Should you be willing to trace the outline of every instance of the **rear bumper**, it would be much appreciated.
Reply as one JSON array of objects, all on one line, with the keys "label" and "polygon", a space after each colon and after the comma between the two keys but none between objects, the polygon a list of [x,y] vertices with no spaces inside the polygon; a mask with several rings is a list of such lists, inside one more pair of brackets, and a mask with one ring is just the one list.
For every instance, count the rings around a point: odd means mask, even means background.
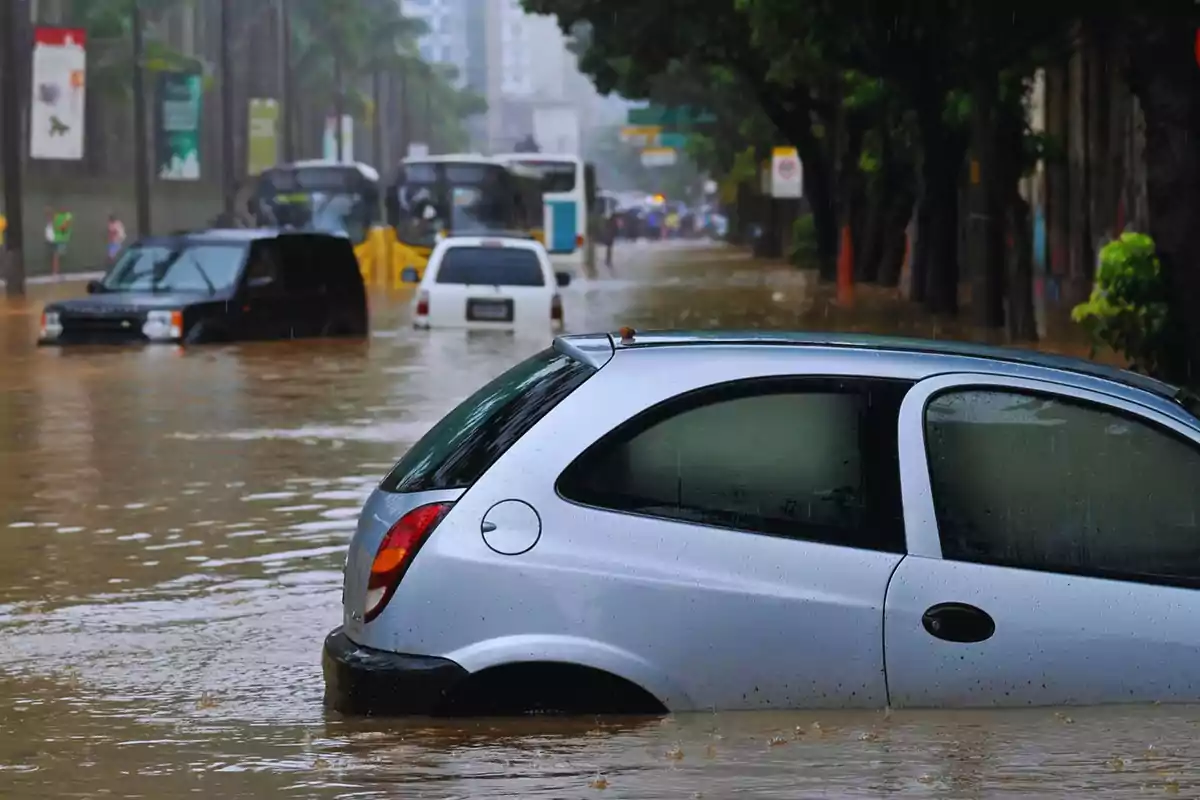
[{"label": "rear bumper", "polygon": [[393,653],[360,646],[349,639],[340,626],[326,637],[322,657],[325,686],[325,702],[328,707],[344,714],[370,716],[419,716],[433,714],[451,689],[467,676],[468,672],[455,662],[435,657]]}]

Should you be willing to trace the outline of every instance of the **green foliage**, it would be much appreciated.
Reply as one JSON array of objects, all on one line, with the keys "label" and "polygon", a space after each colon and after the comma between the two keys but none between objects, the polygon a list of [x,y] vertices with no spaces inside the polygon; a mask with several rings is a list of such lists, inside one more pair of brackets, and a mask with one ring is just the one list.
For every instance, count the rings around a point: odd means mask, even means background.
[{"label": "green foliage", "polygon": [[800,267],[814,267],[818,261],[818,251],[816,230],[812,214],[804,214],[794,220],[792,228],[791,251],[788,256],[791,263]]},{"label": "green foliage", "polygon": [[1145,234],[1126,233],[1101,249],[1099,269],[1090,299],[1072,309],[1072,318],[1086,331],[1093,343],[1093,353],[1098,346],[1104,345],[1123,355],[1135,369],[1156,375],[1164,365],[1168,324],[1167,292],[1153,240]]},{"label": "green foliage", "polygon": [[[88,73],[89,90],[112,101],[132,97],[134,68],[132,48],[132,0],[71,0],[65,10],[67,22],[87,30],[88,40]],[[142,12],[144,33],[142,66],[149,73],[177,70],[198,71],[205,75],[206,82],[211,83],[211,67],[202,60],[188,56],[154,37],[154,22],[164,14],[189,0],[138,0]]]},{"label": "green foliage", "polygon": [[[366,120],[373,113],[370,97],[370,78],[377,71],[405,74],[410,105],[408,114],[421,122],[417,129],[429,133],[444,148],[460,148],[467,143],[461,120],[486,108],[483,98],[455,87],[453,70],[425,63],[417,53],[417,39],[426,29],[423,22],[404,16],[395,0],[288,0],[292,3],[293,71],[295,84],[304,87],[307,101],[331,108],[340,90],[345,112]],[[334,78],[340,66],[341,86]],[[432,120],[423,119],[427,109],[433,116]]]}]

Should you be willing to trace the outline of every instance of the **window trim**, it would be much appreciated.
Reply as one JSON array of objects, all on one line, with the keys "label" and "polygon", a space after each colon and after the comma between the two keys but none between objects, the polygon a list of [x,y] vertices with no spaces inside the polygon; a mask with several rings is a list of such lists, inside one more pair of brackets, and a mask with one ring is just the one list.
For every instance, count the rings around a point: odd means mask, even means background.
[{"label": "window trim", "polygon": [[[1084,568],[1074,569],[1043,569],[982,560],[970,561],[947,558],[942,551],[940,533],[933,497],[929,446],[925,423],[929,404],[947,394],[975,391],[1002,392],[1019,395],[1031,395],[1068,404],[1083,406],[1149,427],[1200,452],[1200,434],[1179,421],[1149,406],[1115,395],[1054,381],[974,373],[957,373],[937,376],[921,381],[903,402],[900,413],[900,453],[902,492],[905,512],[905,528],[910,538],[910,554],[955,563],[1043,574],[1117,581],[1124,583],[1176,588],[1200,589],[1200,579],[1163,577]],[[920,545],[922,552],[914,552],[914,540]]]},{"label": "window trim", "polygon": [[[563,492],[563,483],[578,466],[616,441],[631,438],[668,419],[721,401],[772,394],[852,394],[863,400],[870,390],[878,391],[888,388],[896,393],[889,400],[898,419],[903,400],[916,384],[910,379],[834,374],[829,375],[778,375],[732,379],[688,390],[646,407],[596,439],[573,458],[554,481],[554,491],[559,500],[576,507],[611,514],[707,528],[745,535],[774,537],[790,541],[865,551],[904,554],[906,541],[904,528],[903,497],[900,481],[900,453],[898,440],[893,442],[892,459],[885,452],[881,458],[874,448],[863,448],[864,464],[869,474],[886,482],[878,494],[891,495],[891,499],[872,497],[868,514],[879,519],[887,515],[889,506],[895,522],[880,528],[880,537],[889,540],[890,546],[883,548],[866,548],[851,544],[840,544],[813,537],[782,534],[611,508],[574,499]],[[893,460],[896,468],[888,469],[888,460]],[[877,431],[863,431],[868,438]]]}]

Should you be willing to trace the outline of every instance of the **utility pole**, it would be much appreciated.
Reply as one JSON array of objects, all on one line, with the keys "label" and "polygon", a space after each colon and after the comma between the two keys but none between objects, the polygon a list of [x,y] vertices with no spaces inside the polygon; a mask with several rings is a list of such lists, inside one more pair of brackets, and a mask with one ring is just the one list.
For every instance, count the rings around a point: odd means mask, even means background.
[{"label": "utility pole", "polygon": [[295,155],[293,117],[292,82],[290,74],[291,68],[291,25],[290,0],[277,0],[277,7],[279,18],[279,86],[281,102],[280,116],[283,162],[291,162],[295,160]]},{"label": "utility pole", "polygon": [[22,14],[28,14],[25,2],[0,2],[0,22],[4,36],[3,48],[2,99],[3,105],[2,126],[3,166],[5,213],[7,224],[5,235],[6,263],[6,294],[10,297],[24,297],[26,288],[25,272],[23,256],[22,174],[23,148],[21,101],[23,94],[19,85],[21,56],[28,50],[22,35],[24,24],[18,24]]},{"label": "utility pole", "polygon": [[222,185],[225,214],[232,216],[235,210],[237,188],[236,183],[234,135],[235,128],[234,109],[234,88],[232,79],[231,26],[230,0],[220,0],[220,82],[222,117],[221,145],[222,168]]},{"label": "utility pole", "polygon": [[133,65],[134,69],[133,80],[135,184],[136,223],[139,237],[149,236],[151,231],[150,180],[148,166],[148,153],[147,120],[145,91],[143,21],[139,0],[131,0]]}]

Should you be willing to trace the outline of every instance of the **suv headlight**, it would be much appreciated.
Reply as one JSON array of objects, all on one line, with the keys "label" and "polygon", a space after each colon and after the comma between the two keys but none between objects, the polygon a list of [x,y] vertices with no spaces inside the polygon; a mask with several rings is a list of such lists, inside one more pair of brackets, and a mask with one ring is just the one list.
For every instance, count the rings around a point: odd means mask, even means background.
[{"label": "suv headlight", "polygon": [[41,317],[40,334],[40,339],[55,339],[61,336],[63,330],[59,312],[53,311],[44,311]]},{"label": "suv headlight", "polygon": [[142,328],[143,333],[149,340],[176,340],[182,338],[182,312],[177,310],[167,311],[155,310],[147,313],[145,322]]}]

